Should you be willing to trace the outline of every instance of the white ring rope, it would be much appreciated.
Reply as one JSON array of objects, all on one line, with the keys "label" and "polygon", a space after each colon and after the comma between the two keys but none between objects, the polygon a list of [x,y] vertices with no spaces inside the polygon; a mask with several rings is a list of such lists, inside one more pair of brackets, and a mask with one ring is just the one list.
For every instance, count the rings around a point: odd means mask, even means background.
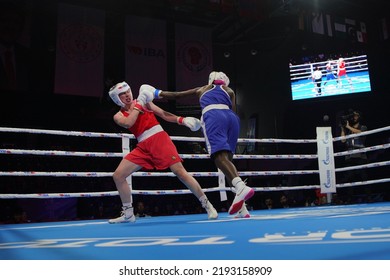
[{"label": "white ring rope", "polygon": [[[34,171],[0,171],[0,176],[34,176],[57,177],[110,177],[114,174],[111,172],[56,172]],[[238,175],[247,177],[254,176],[261,176],[284,175],[298,175],[317,174],[320,172],[317,170],[292,170],[290,171],[240,171]],[[379,162],[367,164],[348,167],[338,168],[335,169],[336,172],[346,171],[356,169],[372,168],[386,166],[390,165],[390,161],[385,161],[383,162]],[[134,177],[177,177],[173,172],[136,172],[131,175]],[[187,172],[195,177],[215,177],[220,174],[217,172]]]},{"label": "white ring rope", "polygon": [[[134,135],[130,134],[116,133],[108,133],[86,132],[33,129],[0,127],[0,132],[44,134],[70,136],[121,138],[135,139]],[[101,152],[77,152],[71,151],[37,150],[13,149],[0,149],[0,154],[10,154],[56,156],[108,157],[123,157],[123,153]],[[0,171],[0,176],[39,176],[62,177],[111,177],[113,172],[55,172],[33,171]],[[114,196],[118,195],[117,191],[110,192],[76,193],[56,193],[34,194],[0,194],[0,199],[19,198],[46,198],[91,197]],[[318,174],[319,170],[292,170],[290,171],[255,171],[239,172],[240,176],[261,176]],[[317,159],[318,155],[235,155],[234,159]],[[248,139],[240,138],[238,142],[245,143],[316,143],[316,139]],[[283,187],[279,186],[271,187],[252,187],[257,191],[275,191],[284,190],[315,189],[320,188],[320,185],[313,185],[309,186],[291,186]],[[389,149],[390,143],[380,145],[336,153],[335,152],[334,157],[365,152],[369,152],[381,149]],[[152,195],[163,194],[185,194],[191,192],[186,189],[181,190],[133,190],[133,194],[148,194]],[[338,168],[334,171],[339,172],[357,169],[381,167],[390,165],[390,161],[386,161],[348,167]],[[359,133],[342,137],[335,137],[332,141],[337,141],[386,131],[390,130],[390,126],[385,127]],[[390,181],[390,178],[340,184],[336,184],[336,187],[346,187],[382,183]],[[176,175],[172,172],[136,172],[131,176],[140,177],[147,176],[157,177],[162,176],[175,177]],[[219,172],[188,172],[195,177],[217,177],[222,174]],[[171,136],[171,140],[182,141],[204,141],[203,137],[189,137]],[[210,155],[200,154],[181,154],[180,156],[185,159],[208,159]],[[203,189],[206,192],[232,190],[222,186]]]},{"label": "white ring rope", "polygon": [[45,150],[37,150],[15,149],[0,149],[0,154],[8,154],[29,155],[33,155],[54,156],[72,156],[93,157],[123,157],[123,153],[98,152],[81,152],[67,151]]},{"label": "white ring rope", "polygon": [[[81,152],[67,151],[45,150],[37,150],[15,149],[0,149],[0,154],[7,154],[30,155],[59,156],[71,156],[94,157],[123,157],[123,153],[97,152]],[[234,155],[234,159],[315,159],[319,156],[312,154],[314,155]],[[338,152],[333,155],[336,156],[344,156],[348,154],[353,154],[378,150],[382,149],[386,149],[390,147],[390,143],[357,149],[350,151]],[[208,159],[210,155],[204,154],[179,154],[184,159]]]},{"label": "white ring rope", "polygon": [[[69,198],[92,197],[102,197],[117,196],[119,192],[115,191],[111,191],[109,192],[78,193],[55,193],[33,194],[1,194],[0,198],[5,199],[9,199],[34,198]],[[132,193],[138,195],[168,195],[187,194],[191,194],[190,190],[186,189],[178,189],[176,190],[132,190]],[[286,191],[309,189],[317,189],[321,187],[318,185],[308,185],[304,186],[286,186],[264,187],[251,187],[256,191],[279,191],[288,190]],[[367,180],[369,181],[356,182],[337,184],[336,185],[337,188],[350,187],[390,182],[390,178],[384,178],[386,179]],[[204,192],[225,191],[232,191],[228,188],[212,187],[214,188],[208,188],[203,190]]]},{"label": "white ring rope", "polygon": [[[72,136],[95,137],[120,138],[127,137],[125,138],[135,139],[134,134],[116,133],[110,133],[88,132],[65,131],[53,130],[48,130],[40,129],[0,127],[0,132],[28,133],[35,134],[59,135],[68,136]],[[269,138],[261,139],[243,138],[239,138],[238,141],[240,143],[316,143],[316,139],[281,139]],[[354,138],[359,136],[363,136],[373,134],[390,130],[390,125],[385,127],[371,130],[363,132],[356,134],[333,138],[333,141],[338,141],[344,139]],[[175,141],[204,141],[204,137],[191,137],[171,136],[171,139]]]}]

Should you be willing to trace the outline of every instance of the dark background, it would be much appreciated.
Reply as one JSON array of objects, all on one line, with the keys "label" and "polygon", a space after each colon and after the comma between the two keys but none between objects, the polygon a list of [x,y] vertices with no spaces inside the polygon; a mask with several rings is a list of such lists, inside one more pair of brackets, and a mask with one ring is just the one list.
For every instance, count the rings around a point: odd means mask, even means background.
[{"label": "dark background", "polygon": [[[209,1],[114,1],[50,1],[33,1],[31,35],[31,56],[32,62],[30,90],[26,92],[2,92],[1,112],[1,122],[3,126],[56,128],[67,129],[94,129],[112,131],[111,121],[112,109],[116,107],[107,96],[108,84],[100,99],[69,96],[53,95],[56,45],[56,33],[57,3],[65,3],[101,9],[106,12],[105,49],[105,72],[107,81],[118,81],[124,78],[124,63],[123,40],[125,16],[131,14],[168,20],[168,44],[174,40],[172,25],[177,22],[212,28],[213,34],[214,68],[225,72],[231,77],[231,86],[237,91],[239,112],[242,122],[242,135],[246,134],[248,119],[255,114],[257,118],[257,137],[298,137],[303,138],[315,135],[315,126],[321,123],[324,114],[328,115],[333,122],[340,111],[352,108],[361,110],[366,116],[371,128],[387,125],[388,121],[387,107],[389,91],[387,66],[389,62],[389,41],[380,41],[378,20],[386,15],[389,5],[387,1],[306,1],[302,0],[282,1],[260,1],[264,6],[264,10],[257,19],[240,16],[238,9],[227,12],[212,10],[205,5]],[[372,83],[372,94],[361,94],[357,96],[343,96],[339,98],[323,98],[307,101],[291,101],[288,67],[291,58],[323,53],[352,52],[356,50],[367,52]],[[337,16],[348,17],[366,22],[368,33],[368,44],[300,31],[297,27],[298,13],[304,9],[321,11]],[[174,63],[173,58],[167,67],[169,89],[175,90]],[[177,108],[173,104],[166,108],[173,111]],[[256,56],[251,54],[251,50],[257,50]],[[230,53],[229,58],[224,57],[226,52]],[[11,113],[18,108],[18,114]]]},{"label": "dark background", "polygon": [[[259,1],[264,8],[256,18],[241,16],[237,8],[237,1],[231,1],[233,9],[224,13],[218,8],[210,10],[209,1],[160,0],[152,1],[140,0],[128,1],[82,0],[76,1],[38,0],[33,2],[31,14],[31,45],[30,49],[31,69],[29,90],[13,91],[1,90],[0,95],[0,126],[12,127],[105,132],[125,132],[113,123],[112,116],[118,108],[108,97],[109,81],[121,81],[124,77],[124,23],[126,15],[135,15],[167,20],[168,44],[174,42],[173,26],[176,22],[212,28],[213,32],[214,69],[225,72],[230,78],[232,88],[236,91],[238,102],[238,113],[241,119],[241,137],[246,138],[248,119],[256,118],[256,138],[275,138],[312,139],[316,137],[315,126],[324,125],[323,116],[328,115],[330,120],[325,124],[332,126],[334,137],[339,135],[339,117],[353,107],[363,113],[363,120],[369,129],[380,128],[389,125],[389,75],[390,51],[389,40],[381,41],[378,20],[389,15],[389,0],[356,1],[324,0],[320,1],[300,0],[268,0]],[[105,38],[105,89],[100,99],[53,94],[56,47],[57,9],[58,2],[100,9],[106,11]],[[373,92],[350,96],[328,97],[298,101],[291,101],[288,63],[291,58],[322,53],[342,53],[356,51],[367,53]],[[298,30],[297,23],[299,14],[302,10],[319,11],[342,17],[347,17],[366,22],[368,33],[368,43],[360,43],[355,40],[345,40],[311,33]],[[77,139],[70,140],[48,139],[44,136],[26,135],[20,144],[12,135],[6,134],[1,142],[4,147],[39,149],[100,150],[119,146],[119,141],[94,142]],[[14,161],[1,156],[3,170],[30,170],[38,160],[44,171],[47,167],[61,171],[68,170],[70,166],[88,170],[114,171],[119,159],[108,159],[91,162],[85,159],[61,157],[61,163],[57,165],[53,162],[43,164],[41,158],[33,160],[26,156],[17,156]],[[55,178],[42,182],[42,178],[31,178],[33,188],[23,179],[7,177],[2,179],[8,193],[30,193],[58,191],[61,186],[70,185],[63,179]],[[78,184],[86,191],[115,190],[111,178],[98,179],[92,184],[89,179],[80,179],[72,185],[76,191],[80,191]],[[289,145],[265,145],[256,145],[254,153],[292,153]],[[274,163],[248,163],[241,161],[237,164],[240,170],[273,168]],[[174,59],[167,66],[169,90],[175,90],[175,78]],[[188,131],[169,124],[163,125],[171,135],[184,135]],[[252,183],[276,185],[286,183],[286,178],[274,178]],[[116,198],[107,202],[105,217],[118,210]],[[178,114],[184,113],[172,102],[160,104],[163,108]],[[388,134],[368,139],[368,143],[377,144],[388,142]],[[103,204],[99,201],[89,208],[90,201],[77,207],[84,209],[98,208]],[[178,143],[179,152],[194,152],[187,147]],[[253,205],[257,208],[263,207],[264,195]],[[97,216],[80,210],[78,217]],[[13,212],[14,202],[7,201],[7,205]],[[300,203],[304,203],[306,194],[301,194]],[[198,117],[198,110],[187,113]],[[13,185],[25,186],[15,191]],[[213,171],[213,165],[202,165]],[[294,153],[300,153],[302,148],[295,148]],[[240,152],[245,151],[245,147],[239,146]],[[195,202],[190,198],[190,205]],[[149,201],[152,206],[155,201]]]}]

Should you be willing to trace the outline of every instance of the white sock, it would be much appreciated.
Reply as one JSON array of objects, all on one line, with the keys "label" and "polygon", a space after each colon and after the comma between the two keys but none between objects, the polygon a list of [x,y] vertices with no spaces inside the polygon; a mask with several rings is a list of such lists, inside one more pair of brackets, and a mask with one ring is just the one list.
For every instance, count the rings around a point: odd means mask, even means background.
[{"label": "white sock", "polygon": [[202,206],[205,207],[207,204],[208,199],[206,195],[204,195],[200,197],[199,200],[200,201]]},{"label": "white sock", "polygon": [[123,203],[122,210],[123,208],[123,212],[125,216],[125,217],[129,218],[134,215],[134,211],[132,205],[132,203]]},{"label": "white sock", "polygon": [[242,188],[246,186],[245,184],[240,177],[236,177],[232,180],[232,184],[237,191],[241,190]]},{"label": "white sock", "polygon": [[124,206],[122,206],[123,210],[125,210],[131,208],[132,208],[132,203],[131,202],[129,203],[125,203],[121,204]]},{"label": "white sock", "polygon": [[238,183],[242,181],[243,180],[239,177],[236,177],[232,180],[232,184],[235,188],[237,184]]},{"label": "white sock", "polygon": [[203,202],[207,202],[207,200],[208,200],[206,195],[204,195],[200,197],[199,200],[199,201],[203,203]]}]

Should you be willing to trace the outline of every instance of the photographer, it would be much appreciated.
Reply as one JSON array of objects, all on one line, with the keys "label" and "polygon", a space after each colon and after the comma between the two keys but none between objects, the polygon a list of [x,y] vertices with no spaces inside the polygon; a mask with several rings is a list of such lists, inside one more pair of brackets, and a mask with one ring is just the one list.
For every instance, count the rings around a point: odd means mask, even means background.
[{"label": "photographer", "polygon": [[[342,117],[342,121],[340,125],[341,129],[341,136],[346,136],[348,135],[360,133],[367,130],[367,126],[360,123],[362,115],[359,111],[354,110],[350,110],[350,114]],[[367,156],[365,152],[361,153],[350,154],[345,156],[345,165],[350,166],[366,164],[367,162]],[[347,150],[351,150],[360,149],[365,147],[365,136],[360,136],[341,140],[345,145]],[[363,181],[367,180],[367,176],[363,168],[358,170],[352,170],[346,172],[346,176],[343,181],[347,182],[351,182],[351,180],[357,178]]]}]

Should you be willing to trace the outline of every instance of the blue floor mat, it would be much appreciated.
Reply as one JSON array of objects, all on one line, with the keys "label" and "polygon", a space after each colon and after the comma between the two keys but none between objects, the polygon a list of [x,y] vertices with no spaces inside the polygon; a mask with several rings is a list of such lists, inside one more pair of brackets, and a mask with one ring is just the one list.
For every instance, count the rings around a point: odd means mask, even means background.
[{"label": "blue floor mat", "polygon": [[106,220],[92,220],[80,221],[0,225],[0,260],[7,260],[214,260],[374,260],[390,260],[390,203],[376,203],[341,206],[326,206],[252,211],[250,219],[236,219],[226,213],[221,213],[218,220],[207,220],[207,214],[139,218],[134,224],[108,224]]}]

